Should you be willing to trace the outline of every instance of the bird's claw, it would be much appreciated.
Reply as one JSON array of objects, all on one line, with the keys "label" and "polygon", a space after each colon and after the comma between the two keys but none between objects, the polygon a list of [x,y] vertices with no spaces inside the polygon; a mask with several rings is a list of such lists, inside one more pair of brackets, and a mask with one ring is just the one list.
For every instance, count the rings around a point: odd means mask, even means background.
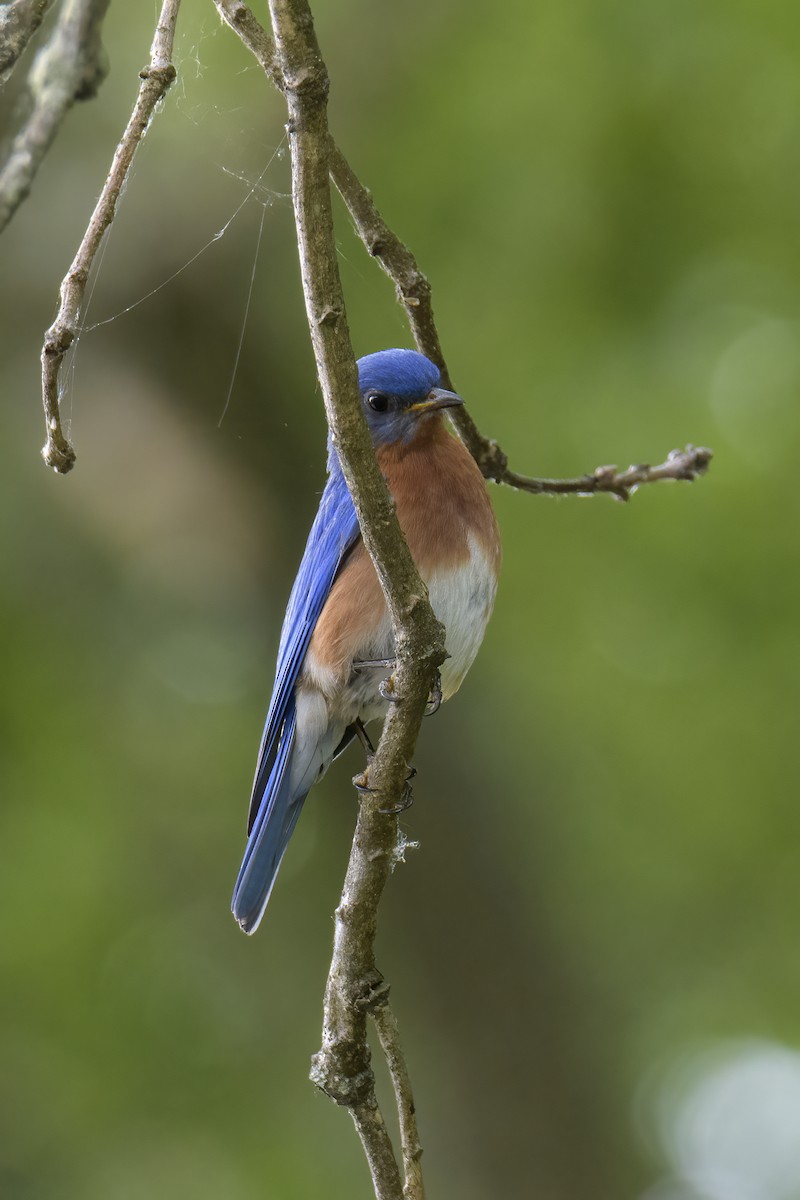
[{"label": "bird's claw", "polygon": [[[396,667],[396,659],[357,660],[353,661],[353,670],[358,671],[362,669],[389,668],[393,671]],[[400,698],[394,692],[391,675],[379,682],[378,689],[379,695],[389,703],[398,703]]]},{"label": "bird's claw", "polygon": [[382,815],[398,815],[408,809],[413,803],[413,793],[411,785],[411,780],[417,775],[417,769],[412,767],[404,783],[402,795],[398,804],[389,808],[379,810]]},{"label": "bird's claw", "polygon": [[[378,810],[382,815],[398,815],[410,807],[413,803],[413,796],[411,781],[417,774],[416,768],[411,767],[404,783],[401,799],[397,805],[391,807]],[[367,773],[365,772],[353,778],[354,787],[360,795],[372,795],[376,789],[370,787],[366,781]]]},{"label": "bird's claw", "polygon": [[[437,712],[443,700],[442,689],[441,672],[437,669],[433,687],[430,693],[424,712],[425,716],[432,715]],[[378,690],[380,697],[389,703],[397,703],[401,700],[395,691],[392,674],[379,683]],[[353,663],[353,669],[370,668],[396,668],[396,659],[377,659],[375,660],[358,660]]]},{"label": "bird's claw", "polygon": [[425,717],[431,715],[437,712],[441,705],[443,697],[442,694],[442,687],[441,672],[437,669],[433,687],[429,696],[424,712]]}]

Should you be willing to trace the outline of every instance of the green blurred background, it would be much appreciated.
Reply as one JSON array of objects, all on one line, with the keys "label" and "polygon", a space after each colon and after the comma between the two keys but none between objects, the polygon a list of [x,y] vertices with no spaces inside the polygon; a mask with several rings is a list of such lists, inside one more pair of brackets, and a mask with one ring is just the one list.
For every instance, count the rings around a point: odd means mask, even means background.
[{"label": "green blurred background", "polygon": [[[332,76],[331,121],[344,149],[430,277],[449,365],[478,422],[531,474],[576,474],[605,462],[656,461],[687,440],[715,448],[711,474],[698,484],[648,487],[627,508],[605,497],[556,501],[492,489],[506,547],[500,594],[482,652],[459,698],[424,726],[406,835],[422,844],[392,880],[383,909],[378,961],[391,982],[416,1090],[430,1197],[464,1200],[793,1200],[800,1195],[800,996],[797,725],[800,328],[800,9],[786,0],[548,0],[502,4],[317,0],[317,28]],[[299,289],[280,101],[209,3],[193,0],[181,15],[176,54],[179,78],[141,149],[91,292],[84,334],[66,372],[65,406],[79,458],[68,479],[43,468],[37,356],[60,282],[87,221],[146,61],[155,6],[112,3],[105,38],[112,69],[97,101],[76,107],[0,246],[3,423],[2,562],[0,1193],[11,1200],[126,1200],[190,1196],[198,1200],[351,1200],[371,1193],[351,1122],[307,1083],[308,1056],[317,1049],[332,923],[354,819],[355,752],[331,771],[306,808],[259,935],[246,940],[227,912],[284,605],[323,481],[325,432]],[[361,249],[339,210],[341,262],[356,353],[410,342],[390,285]],[[226,415],[225,409],[255,261],[254,293]],[[5,132],[20,78],[5,97]]]}]

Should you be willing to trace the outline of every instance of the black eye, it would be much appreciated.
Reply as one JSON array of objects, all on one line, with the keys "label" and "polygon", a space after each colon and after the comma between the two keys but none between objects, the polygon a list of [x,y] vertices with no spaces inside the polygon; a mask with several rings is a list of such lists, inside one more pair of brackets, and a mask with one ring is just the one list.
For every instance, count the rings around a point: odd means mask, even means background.
[{"label": "black eye", "polygon": [[387,396],[378,392],[367,393],[366,400],[370,408],[377,413],[385,413],[389,407],[389,400]]}]

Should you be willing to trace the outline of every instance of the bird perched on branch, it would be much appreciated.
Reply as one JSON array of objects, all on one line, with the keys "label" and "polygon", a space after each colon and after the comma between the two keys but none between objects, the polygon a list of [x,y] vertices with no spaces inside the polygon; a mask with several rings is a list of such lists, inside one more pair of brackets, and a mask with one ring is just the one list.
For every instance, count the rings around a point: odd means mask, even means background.
[{"label": "bird perched on branch", "polygon": [[[281,633],[275,682],[259,753],[251,798],[246,849],[233,894],[232,911],[244,931],[254,933],[262,917],[279,867],[308,791],[357,733],[366,742],[363,724],[385,715],[388,702],[381,686],[391,668],[394,646],[388,610],[374,567],[360,536],[356,514],[335,449],[329,442],[328,477],[289,602]],[[494,601],[500,558],[499,533],[483,478],[467,449],[445,427],[442,412],[463,402],[458,395],[440,388],[440,370],[420,353],[405,349],[392,349],[364,356],[357,363],[363,406],[379,464],[395,503],[398,519],[418,569],[427,586],[433,610],[445,628],[448,657],[441,669],[439,699],[447,699],[458,690],[479,649]]]}]

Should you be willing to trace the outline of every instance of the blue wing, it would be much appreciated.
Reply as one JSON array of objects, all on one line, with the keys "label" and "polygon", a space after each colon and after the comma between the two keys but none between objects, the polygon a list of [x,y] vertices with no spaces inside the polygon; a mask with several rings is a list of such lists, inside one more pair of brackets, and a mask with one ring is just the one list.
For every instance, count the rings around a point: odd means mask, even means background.
[{"label": "blue wing", "polygon": [[343,558],[359,537],[357,516],[335,452],[331,451],[328,463],[329,475],[289,600],[280,638],[275,682],[261,743],[254,780],[248,824],[248,834],[256,823],[273,756],[277,749],[280,732],[285,721],[295,685],[315,626]]},{"label": "blue wing", "polygon": [[234,891],[232,910],[248,932],[254,930],[262,913],[283,853],[294,828],[304,796],[293,796],[287,782],[295,731],[294,690],[313,631],[342,561],[359,536],[357,516],[335,452],[331,448],[328,461],[329,475],[290,597],[280,639],[275,682],[263,734],[254,779],[248,823],[248,842]]}]

